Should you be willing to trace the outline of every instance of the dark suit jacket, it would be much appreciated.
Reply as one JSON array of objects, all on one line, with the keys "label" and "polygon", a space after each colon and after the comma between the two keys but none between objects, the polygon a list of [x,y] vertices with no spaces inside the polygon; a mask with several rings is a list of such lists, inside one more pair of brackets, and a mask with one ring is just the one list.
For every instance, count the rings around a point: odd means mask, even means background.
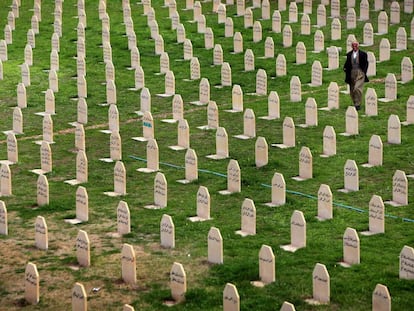
[{"label": "dark suit jacket", "polygon": [[[367,53],[363,51],[360,50],[358,51],[359,55],[359,65],[362,71],[364,72],[365,76],[365,82],[368,82],[369,80],[367,76],[367,72],[368,66],[369,65],[368,60]],[[351,51],[347,53],[347,56],[343,69],[346,73],[345,82],[349,84],[351,83],[351,79],[352,61],[352,55],[353,51]]]}]

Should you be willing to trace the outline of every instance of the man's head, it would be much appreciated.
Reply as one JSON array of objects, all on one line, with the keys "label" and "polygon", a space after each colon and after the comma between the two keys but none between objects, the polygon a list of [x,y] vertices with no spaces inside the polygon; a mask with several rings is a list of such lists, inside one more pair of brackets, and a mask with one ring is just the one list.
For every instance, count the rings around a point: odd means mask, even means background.
[{"label": "man's head", "polygon": [[358,51],[359,47],[359,43],[357,41],[353,41],[351,47],[352,45],[352,50],[354,51]]}]

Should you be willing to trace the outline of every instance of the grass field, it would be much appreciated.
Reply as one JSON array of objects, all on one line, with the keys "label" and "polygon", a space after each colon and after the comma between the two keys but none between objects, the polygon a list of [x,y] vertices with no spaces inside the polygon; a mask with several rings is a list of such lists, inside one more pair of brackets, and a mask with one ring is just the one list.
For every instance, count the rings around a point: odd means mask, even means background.
[{"label": "grass field", "polygon": [[[29,171],[40,167],[39,145],[33,143],[42,136],[42,118],[34,113],[44,111],[45,93],[47,89],[54,16],[54,1],[42,1],[42,19],[31,66],[31,85],[27,89],[27,108],[23,109],[24,135],[17,136],[20,162],[11,166],[13,196],[2,197],[8,209],[9,235],[0,237],[0,310],[71,310],[71,289],[76,282],[83,283],[87,292],[89,310],[121,310],[123,304],[130,304],[137,310],[165,310],[164,301],[170,299],[169,274],[173,262],[182,263],[187,275],[186,301],[173,307],[177,310],[222,310],[224,286],[232,282],[239,291],[241,310],[279,310],[284,300],[293,303],[297,310],[371,310],[372,294],[377,283],[388,286],[394,310],[409,310],[413,308],[414,281],[399,280],[399,254],[404,245],[414,246],[413,182],[409,179],[409,206],[395,208],[386,204],[385,233],[368,237],[359,235],[361,247],[361,264],[346,269],[337,264],[342,258],[342,237],[347,226],[360,232],[368,229],[368,204],[374,193],[386,201],[392,199],[392,176],[397,169],[413,175],[414,125],[401,127],[401,145],[387,144],[387,123],[390,115],[395,114],[405,122],[407,100],[413,93],[413,81],[398,85],[398,99],[388,103],[378,102],[378,116],[363,117],[364,106],[359,115],[359,135],[349,137],[339,136],[345,129],[345,112],[351,101],[349,95],[341,93],[339,110],[318,111],[318,126],[296,129],[296,147],[288,149],[269,148],[269,163],[256,169],[254,148],[256,139],[240,140],[232,136],[243,133],[243,114],[224,112],[232,107],[232,87],[216,88],[221,83],[220,66],[213,66],[213,50],[204,49],[204,35],[197,32],[192,10],[184,10],[186,1],[177,1],[178,12],[201,68],[201,77],[209,79],[212,99],[218,105],[220,126],[225,127],[229,137],[230,158],[238,161],[241,169],[242,191],[226,197],[217,192],[227,188],[226,171],[229,160],[213,161],[204,156],[215,153],[215,132],[199,130],[198,126],[207,124],[207,107],[191,105],[190,101],[198,101],[200,80],[190,81],[190,61],[183,61],[183,44],[178,44],[163,0],[153,0],[152,4],[175,79],[175,91],[184,99],[184,116],[190,127],[190,144],[198,156],[199,179],[185,186],[175,181],[184,178],[184,151],[172,151],[168,146],[177,144],[177,124],[166,124],[160,120],[172,117],[172,99],[155,96],[164,92],[164,75],[159,75],[160,64],[141,3],[131,2],[131,12],[147,88],[151,94],[151,108],[159,150],[160,168],[168,182],[168,207],[160,210],[147,210],[144,206],[153,203],[154,174],[143,174],[135,170],[146,166],[146,144],[130,139],[142,135],[142,119],[135,113],[140,107],[140,92],[128,90],[134,86],[134,71],[128,69],[131,63],[120,0],[107,1],[107,12],[110,18],[110,32],[122,145],[122,159],[127,171],[127,195],[116,198],[105,196],[102,192],[113,191],[113,164],[98,160],[109,156],[109,136],[98,131],[108,128],[108,107],[100,105],[106,102],[105,66],[103,61],[101,27],[97,0],[86,1],[86,51],[88,122],[85,127],[89,175],[85,186],[89,196],[89,222],[71,226],[63,220],[75,216],[75,187],[63,182],[75,178],[76,149],[74,143],[75,128],[70,125],[77,117],[76,52],[77,0],[65,0],[63,5],[60,47],[59,92],[55,93],[56,111],[54,116],[53,172],[47,174],[51,204],[39,207],[36,202],[36,175]],[[358,20],[356,29],[346,29],[346,1],[341,1],[342,39],[334,42],[330,37],[330,17],[322,30],[325,35],[325,48],[334,45],[342,48],[339,70],[323,71],[323,86],[310,88],[312,63],[318,59],[326,69],[328,62],[327,53],[312,53],[314,28],[309,36],[300,34],[300,22],[291,24],[293,35],[293,47],[283,48],[281,33],[272,33],[271,20],[261,20],[263,40],[257,44],[252,42],[252,28],[244,29],[243,17],[236,17],[236,5],[227,6],[227,16],[233,18],[234,30],[242,33],[244,50],[251,49],[255,56],[255,71],[244,72],[243,53],[233,54],[233,39],[224,37],[224,24],[217,24],[217,14],[212,12],[212,1],[201,2],[207,25],[214,31],[214,43],[221,44],[225,60],[232,68],[232,83],[242,87],[244,108],[252,108],[256,117],[256,136],[264,136],[268,144],[282,142],[282,120],[289,115],[297,125],[305,122],[305,101],[312,96],[320,108],[327,106],[327,89],[331,81],[337,82],[341,91],[346,90],[343,69],[347,35],[353,34],[361,41],[364,22]],[[12,44],[8,45],[8,60],[3,62],[4,79],[0,81],[0,131],[12,129],[12,110],[17,104],[16,86],[21,80],[20,66],[24,61],[24,51],[33,10],[33,1],[22,0]],[[364,87],[374,88],[379,99],[385,96],[384,80],[388,73],[394,73],[399,81],[402,57],[407,56],[413,59],[413,41],[408,39],[407,50],[391,52],[391,60],[376,64],[377,72]],[[312,297],[312,272],[316,263],[325,264],[330,275],[331,300],[328,306],[310,306],[304,300]],[[267,70],[269,92],[276,91],[280,98],[280,119],[269,121],[258,118],[267,115],[267,96],[254,96],[256,73],[259,68]],[[307,224],[307,246],[294,253],[284,252],[279,246],[290,243],[290,218],[294,210],[303,211]],[[250,282],[259,279],[259,251],[262,245],[270,245],[276,257],[276,281],[262,288],[253,287]],[[24,300],[24,270],[29,261],[36,264],[40,275],[40,301],[38,305],[28,305]],[[126,285],[121,278],[121,249],[124,242],[133,245],[137,256],[137,285]],[[245,197],[253,200],[257,209],[256,235],[242,238],[234,232],[240,229],[240,208]],[[207,262],[207,234],[212,226],[219,228],[224,240],[224,265],[212,265]],[[333,192],[334,218],[323,222],[317,220],[317,193],[321,184],[328,184]],[[192,223],[187,218],[196,215],[196,195],[200,186],[208,187],[211,198],[211,221]],[[374,45],[362,48],[378,56],[380,38],[387,37],[394,49],[398,27],[404,26],[409,38],[412,14],[403,13],[403,1],[399,1],[401,8],[400,25],[389,25],[389,34],[375,37]],[[276,171],[284,175],[287,189],[285,205],[273,208],[263,205],[271,199],[270,181]],[[78,267],[74,244],[80,228],[88,233],[91,244],[91,267]],[[337,192],[344,184],[343,167],[349,158],[358,163],[360,190],[349,194]],[[313,179],[301,182],[292,180],[298,173],[298,156],[302,146],[310,147],[313,157]],[[382,166],[368,169],[360,166],[368,161],[368,143],[373,134],[380,135],[384,144]],[[117,231],[116,208],[120,199],[129,203],[132,232],[120,238],[111,234]],[[175,249],[160,248],[160,221],[163,214],[169,214],[174,221],[176,242]],[[34,248],[34,222],[38,215],[45,217],[49,232],[49,250],[43,251]],[[333,126],[337,134],[337,156],[321,158],[323,129],[328,125]],[[289,83],[293,75],[300,77],[302,84],[302,102],[290,102]],[[284,54],[287,61],[287,76],[275,77],[275,61],[277,54]],[[307,48],[307,64],[295,65],[295,46],[301,40]],[[270,35],[275,42],[275,58],[264,59],[264,41]],[[0,26],[4,29],[12,0],[2,0],[0,4]],[[7,159],[6,135],[0,146],[0,159]],[[371,9],[369,21],[376,31],[378,13]],[[316,8],[320,1],[313,1],[312,25],[316,25]],[[261,9],[253,9],[254,20],[260,20]],[[282,11],[282,22],[288,21],[288,11]],[[384,1],[384,9],[389,14],[390,1]],[[271,1],[271,12],[277,8],[277,1]],[[298,11],[302,12],[303,4],[298,2]],[[250,7],[253,1],[246,1],[246,7]],[[359,14],[358,0],[355,10]]]}]

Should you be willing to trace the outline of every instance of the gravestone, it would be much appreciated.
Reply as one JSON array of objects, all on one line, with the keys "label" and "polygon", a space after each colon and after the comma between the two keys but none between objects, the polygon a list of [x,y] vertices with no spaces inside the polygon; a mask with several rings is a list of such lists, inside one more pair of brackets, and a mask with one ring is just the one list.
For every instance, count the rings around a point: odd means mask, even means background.
[{"label": "gravestone", "polygon": [[168,188],[167,181],[164,174],[160,172],[157,172],[155,177],[154,180],[154,204],[145,206],[145,208],[150,209],[162,209],[166,207],[167,207],[167,201]]},{"label": "gravestone", "polygon": [[220,194],[225,195],[229,195],[229,194],[241,192],[241,171],[237,160],[231,159],[227,167],[227,188],[228,189],[219,191]]},{"label": "gravestone", "polygon": [[21,74],[22,82],[25,87],[27,87],[31,85],[30,70],[29,65],[25,63],[24,62],[21,66]]},{"label": "gravestone", "polygon": [[243,97],[243,92],[240,86],[241,85],[235,84],[232,89],[232,109],[230,110],[225,110],[228,112],[232,112],[234,113],[243,111],[243,102],[244,104]]},{"label": "gravestone", "polygon": [[[111,60],[105,63],[105,72],[106,82],[109,83],[109,81],[112,81],[111,85],[109,86],[113,89],[115,89],[115,68]],[[107,87],[108,89],[108,84]],[[116,90],[114,91],[116,92]],[[116,93],[114,94],[116,95]]]},{"label": "gravestone", "polygon": [[282,29],[281,24],[282,26],[282,18],[280,12],[280,10],[274,10],[272,16],[272,31],[275,33],[281,33]]},{"label": "gravestone", "polygon": [[265,49],[265,53],[264,57],[267,58],[274,58],[274,42],[272,37],[266,37],[265,44],[264,43]]},{"label": "gravestone", "polygon": [[388,16],[386,12],[385,11],[381,11],[378,15],[377,23],[378,25],[378,30],[377,34],[381,35],[389,33],[388,32]]},{"label": "gravestone", "polygon": [[256,76],[256,91],[255,95],[264,96],[268,95],[267,94],[267,74],[265,70],[263,69],[258,69]]},{"label": "gravestone", "polygon": [[49,184],[46,176],[44,175],[39,175],[37,181],[37,204],[39,207],[47,205],[49,205]]},{"label": "gravestone", "polygon": [[229,63],[225,62],[222,63],[221,72],[221,86],[223,87],[228,86],[232,86],[232,72]]},{"label": "gravestone", "polygon": [[210,159],[218,160],[225,159],[229,157],[228,142],[228,136],[226,131],[224,127],[218,127],[216,133],[215,138],[216,136],[216,154],[209,155],[205,156]]},{"label": "gravestone", "polygon": [[4,28],[4,39],[7,45],[12,44],[13,42],[13,40],[12,29],[10,25],[6,25]]},{"label": "gravestone", "polygon": [[324,33],[320,30],[316,30],[314,36],[314,48],[313,52],[316,53],[322,52],[324,49]]},{"label": "gravestone", "polygon": [[219,123],[218,108],[216,102],[212,101],[210,101],[207,107],[207,125],[196,127],[203,130],[217,129],[219,127]]},{"label": "gravestone", "polygon": [[84,286],[80,283],[76,282],[72,290],[72,310],[75,311],[87,311],[87,295]]},{"label": "gravestone", "polygon": [[174,262],[171,269],[170,274],[170,283],[171,295],[175,303],[180,303],[184,301],[185,301],[185,296],[187,289],[187,283],[186,274],[182,264],[178,263],[179,262]]},{"label": "gravestone", "polygon": [[34,263],[30,262],[28,262],[25,269],[25,276],[24,274],[25,282],[24,281],[25,286],[24,297],[25,301],[29,304],[38,304],[40,300],[40,277],[38,272],[37,267]]},{"label": "gravestone", "polygon": [[210,99],[210,84],[208,79],[206,78],[202,78],[199,85],[199,99],[200,100],[191,102],[191,104],[198,105],[198,106],[202,105],[206,105],[209,103]]},{"label": "gravestone", "polygon": [[266,206],[273,207],[284,205],[286,201],[286,184],[283,175],[280,173],[274,173],[271,183],[271,202],[267,203],[265,203]]},{"label": "gravestone", "polygon": [[358,113],[354,106],[348,106],[347,111],[346,109],[345,124],[345,132],[340,134],[340,135],[345,136],[350,136],[357,135],[359,134],[358,117]]},{"label": "gravestone", "polygon": [[384,0],[375,0],[374,5],[374,10],[376,11],[380,11],[384,9],[383,6],[384,8]]},{"label": "gravestone", "polygon": [[60,52],[60,39],[57,33],[55,31],[52,35],[51,40],[51,49]]},{"label": "gravestone", "polygon": [[409,14],[413,13],[413,8],[414,4],[412,0],[407,0],[405,1],[404,2],[404,13],[408,13]]},{"label": "gravestone", "polygon": [[287,75],[287,70],[286,59],[284,55],[279,53],[276,59],[276,77],[285,76]]},{"label": "gravestone", "polygon": [[243,237],[250,235],[255,235],[256,233],[256,209],[253,200],[247,198],[243,201],[241,209],[241,230],[236,231],[236,235],[237,233]]},{"label": "gravestone", "polygon": [[385,213],[385,209],[383,201],[381,197],[377,195],[373,195],[370,200],[369,203],[369,229],[370,230],[361,232],[361,234],[366,236],[384,233],[385,231],[384,227],[385,223],[384,217]]},{"label": "gravestone", "polygon": [[[11,132],[15,134],[16,135],[23,134],[23,116],[20,107],[14,107],[13,110],[13,128]],[[7,134],[11,131],[6,131],[5,134]]]},{"label": "gravestone", "polygon": [[198,160],[196,152],[192,149],[188,148],[185,155],[185,179],[179,180],[177,180],[177,182],[185,184],[190,183],[197,180],[198,178]]},{"label": "gravestone", "polygon": [[[157,22],[155,19],[148,22],[148,26],[150,29],[151,34],[151,38],[155,40],[160,37],[159,32],[159,27]],[[179,37],[180,39],[180,41],[183,37],[183,31],[182,24],[178,25],[176,30],[177,34],[177,42]],[[155,50],[157,50],[157,45],[155,46]],[[159,46],[158,46],[159,49],[161,47]],[[162,48],[164,47],[162,44]],[[162,37],[161,38],[162,40]],[[163,41],[162,42],[163,44]]]},{"label": "gravestone", "polygon": [[249,108],[245,110],[243,117],[243,134],[233,136],[236,138],[246,140],[246,139],[250,139],[256,137],[256,128],[255,115],[253,109]]},{"label": "gravestone", "polygon": [[136,47],[136,46],[132,48],[131,51],[130,55],[131,65],[128,69],[130,70],[139,68],[141,66],[140,57],[140,53],[138,47]]},{"label": "gravestone", "polygon": [[392,185],[392,200],[390,201],[386,201],[385,203],[390,205],[394,207],[404,206],[408,205],[408,181],[405,172],[401,170],[396,170],[393,176]]},{"label": "gravestone", "polygon": [[391,311],[391,297],[389,293],[388,289],[385,285],[379,284],[377,284],[373,292],[372,297],[372,310],[387,311]]},{"label": "gravestone", "polygon": [[191,59],[193,56],[193,48],[192,43],[190,39],[185,39],[183,43],[183,59],[186,60],[191,60]]},{"label": "gravestone", "polygon": [[326,25],[326,8],[324,4],[322,3],[317,5],[317,12],[316,16],[317,20],[317,25],[315,25],[319,28],[327,26]]},{"label": "gravestone", "polygon": [[154,35],[155,38],[153,38],[155,41],[155,55],[162,55],[164,52],[164,41],[162,36],[158,34]]},{"label": "gravestone", "polygon": [[376,92],[374,88],[367,88],[367,90],[365,96],[365,114],[368,116],[377,116],[378,114],[378,104],[377,102],[378,100]]},{"label": "gravestone", "polygon": [[77,79],[77,92],[78,98],[87,98],[87,82],[85,78],[85,76],[78,76]]},{"label": "gravestone", "polygon": [[203,187],[205,186],[200,186],[197,192],[196,199],[196,205],[197,215],[193,217],[189,217],[189,220],[193,222],[204,221],[211,219],[210,216],[210,195],[208,189],[209,188]]},{"label": "gravestone", "polygon": [[190,148],[190,128],[186,119],[182,119],[178,121],[177,137],[178,135],[177,144],[178,145],[175,145],[169,146],[169,148],[176,151],[180,150],[184,150]]},{"label": "gravestone", "polygon": [[388,125],[387,142],[390,144],[401,144],[401,123],[399,119],[398,115],[391,114],[388,120]]},{"label": "gravestone", "polygon": [[55,113],[55,99],[54,90],[53,90],[49,88],[49,89],[46,90],[45,97],[45,112],[36,114],[41,115],[47,114],[54,115]]},{"label": "gravestone", "polygon": [[339,18],[333,18],[332,22],[331,23],[331,40],[337,41],[335,40],[341,40],[341,31],[342,27]]},{"label": "gravestone", "polygon": [[220,3],[217,8],[217,23],[220,24],[224,24],[226,20],[227,16],[226,15],[226,8],[225,4]]},{"label": "gravestone", "polygon": [[278,10],[281,11],[285,11],[286,9],[286,0],[278,0]]},{"label": "gravestone", "polygon": [[339,68],[339,52],[337,47],[336,46],[332,46],[327,49],[328,57],[328,70],[335,70]]},{"label": "gravestone", "polygon": [[0,170],[0,196],[2,197],[7,196],[11,196],[12,194],[12,180],[11,171],[9,165],[5,163],[1,163]]},{"label": "gravestone", "polygon": [[321,63],[317,60],[315,60],[312,65],[311,78],[311,82],[309,85],[313,87],[322,86],[323,80],[323,72]]},{"label": "gravestone", "polygon": [[373,28],[371,23],[365,23],[364,27],[363,28],[363,43],[360,45],[365,46],[372,46],[374,43],[374,33]]},{"label": "gravestone", "polygon": [[259,275],[260,281],[254,281],[250,283],[257,287],[262,287],[271,283],[275,282],[276,278],[276,268],[275,257],[273,251],[271,247],[267,245],[262,245],[259,254]]},{"label": "gravestone", "polygon": [[404,125],[414,124],[414,96],[412,95],[410,95],[407,101],[406,106],[406,110],[407,120],[401,123]]},{"label": "gravestone", "polygon": [[8,235],[8,217],[7,210],[6,206],[4,202],[0,200],[0,235]]},{"label": "gravestone", "polygon": [[127,284],[131,285],[135,285],[137,281],[136,272],[136,255],[133,246],[129,244],[125,243],[124,243],[122,247],[121,256],[121,277],[123,281]]},{"label": "gravestone", "polygon": [[45,219],[41,216],[37,216],[35,223],[35,247],[38,249],[43,250],[47,250],[48,248],[48,228]]},{"label": "gravestone", "polygon": [[350,267],[351,265],[360,264],[360,241],[357,233],[355,229],[348,227],[347,227],[344,233],[343,238],[343,260],[340,264],[344,267]]},{"label": "gravestone", "polygon": [[331,17],[334,18],[339,17],[341,16],[340,11],[340,0],[331,0]]},{"label": "gravestone", "polygon": [[330,301],[330,277],[325,265],[321,264],[322,263],[317,263],[314,268],[312,275],[313,291],[312,299],[306,299],[306,302],[310,304],[328,304]]},{"label": "gravestone", "polygon": [[8,52],[7,45],[6,41],[2,39],[1,41],[0,39],[0,60],[4,62],[8,60]]},{"label": "gravestone", "polygon": [[301,35],[310,35],[311,33],[311,21],[309,15],[306,13],[305,12],[302,16],[301,21]]},{"label": "gravestone", "polygon": [[33,64],[33,55],[32,48],[28,43],[25,47],[24,52],[24,63],[28,65],[28,66],[32,66]]},{"label": "gravestone", "polygon": [[142,115],[146,112],[149,111],[150,113],[151,109],[151,95],[149,90],[147,87],[143,87],[140,93],[140,109],[137,113],[138,115]]},{"label": "gravestone", "polygon": [[276,91],[272,91],[269,93],[268,100],[268,115],[266,116],[260,117],[260,119],[271,120],[279,119],[280,117],[280,101],[278,93]]},{"label": "gravestone", "polygon": [[40,156],[41,168],[32,170],[33,173],[41,175],[42,174],[46,174],[52,171],[52,154],[50,146],[50,144],[44,141],[43,141],[40,147]]},{"label": "gravestone", "polygon": [[267,165],[268,163],[268,145],[265,138],[263,137],[258,137],[255,144],[255,163],[257,168],[259,168]]},{"label": "gravestone", "polygon": [[285,25],[283,28],[282,35],[283,33],[283,40],[282,38],[283,46],[284,48],[288,48],[292,46],[293,42],[293,33],[292,29],[290,25]]},{"label": "gravestone", "polygon": [[209,50],[214,48],[214,35],[213,31],[211,27],[206,27],[205,33],[204,36],[204,41],[205,49]]},{"label": "gravestone", "polygon": [[380,136],[378,135],[372,135],[370,140],[369,142],[368,163],[366,163],[361,166],[366,167],[382,166],[383,162],[383,144]]},{"label": "gravestone", "polygon": [[270,5],[270,1],[268,0],[263,0],[261,4],[261,18],[264,20],[269,20],[270,18],[270,9],[271,9]]},{"label": "gravestone", "polygon": [[282,127],[283,129],[283,143],[281,144],[273,144],[271,145],[283,149],[288,148],[295,147],[295,126],[292,118],[290,117],[285,117]]},{"label": "gravestone", "polygon": [[407,34],[404,27],[399,27],[396,34],[396,51],[400,51],[407,50]]},{"label": "gravestone", "polygon": [[327,107],[320,108],[320,110],[331,110],[338,109],[339,107],[339,88],[337,82],[331,81],[328,87],[328,91],[327,100],[328,100]]},{"label": "gravestone", "polygon": [[289,7],[289,17],[288,19],[289,23],[297,23],[298,21],[298,10],[296,2],[290,2]]},{"label": "gravestone", "polygon": [[36,47],[35,40],[35,34],[33,30],[34,29],[29,29],[27,32],[27,44],[31,46],[34,49]]},{"label": "gravestone", "polygon": [[126,195],[126,170],[124,165],[121,161],[117,161],[114,167],[114,191],[110,192],[105,192],[103,193],[109,196],[119,196]]},{"label": "gravestone", "polygon": [[123,307],[122,311],[135,311],[135,309],[131,306],[127,304],[126,303]]},{"label": "gravestone", "polygon": [[401,83],[405,84],[413,80],[413,64],[410,58],[406,56],[402,58],[401,65]]},{"label": "gravestone", "polygon": [[127,202],[121,200],[118,204],[117,209],[117,232],[120,236],[131,233],[131,228],[130,211]]},{"label": "gravestone", "polygon": [[400,265],[399,272],[399,278],[402,279],[410,280],[414,279],[414,250],[413,248],[406,245],[405,245],[401,251],[399,257],[399,267]]},{"label": "gravestone", "polygon": [[154,139],[154,121],[152,115],[150,111],[145,111],[142,118],[142,122],[143,136],[139,137],[134,137],[131,139],[138,141],[144,142],[149,140],[150,139]]},{"label": "gravestone", "polygon": [[345,164],[344,169],[344,188],[339,190],[341,192],[347,193],[355,191],[359,191],[359,171],[356,163],[354,160],[350,160],[348,159]]},{"label": "gravestone", "polygon": [[75,147],[77,151],[81,150],[86,151],[85,142],[85,133],[83,124],[78,124],[76,125],[75,134]]},{"label": "gravestone", "polygon": [[355,29],[357,25],[357,21],[355,9],[353,8],[349,8],[346,15],[347,27],[347,29]]},{"label": "gravestone", "polygon": [[299,154],[299,175],[292,178],[295,180],[300,181],[301,181],[314,178],[313,177],[313,161],[311,152],[309,148],[307,147],[302,147]]},{"label": "gravestone", "polygon": [[368,60],[369,64],[367,72],[367,76],[370,77],[376,76],[376,58],[374,53],[369,51],[367,52],[368,58]]},{"label": "gravestone", "polygon": [[7,132],[7,160],[4,160],[0,161],[0,163],[5,163],[9,165],[12,165],[17,163],[18,161],[18,147],[17,140],[14,133],[13,132],[9,132],[8,134]]},{"label": "gravestone", "polygon": [[160,121],[167,123],[175,123],[179,120],[184,118],[184,113],[183,100],[180,94],[176,94],[173,96],[172,103],[172,114],[173,118],[171,119],[163,119]]},{"label": "gravestone", "polygon": [[[253,42],[256,43],[262,41],[262,27],[260,22],[259,21],[255,21],[253,25]],[[246,15],[245,16],[246,18]]]},{"label": "gravestone", "polygon": [[243,51],[243,38],[241,33],[239,32],[235,32],[233,38],[233,47],[234,51],[232,52],[235,54],[242,53]]},{"label": "gravestone", "polygon": [[244,71],[248,72],[250,71],[254,71],[255,69],[255,59],[253,51],[250,49],[246,49],[246,51],[244,55]]},{"label": "gravestone", "polygon": [[193,57],[190,62],[190,80],[197,80],[201,78],[200,68],[200,64],[198,59],[199,58]]},{"label": "gravestone", "polygon": [[215,44],[213,54],[213,65],[218,66],[223,64],[223,50],[221,45],[219,44]]},{"label": "gravestone", "polygon": [[[238,293],[237,289],[235,285],[227,282],[223,291],[223,311],[239,311],[240,309],[240,297]],[[244,0],[237,0],[239,3],[239,1],[243,1],[244,3]]]},{"label": "gravestone", "polygon": [[301,41],[297,43],[296,48],[296,63],[297,65],[302,64],[306,64],[306,48],[303,42]]},{"label": "gravestone", "polygon": [[160,224],[160,243],[161,247],[166,248],[172,249],[175,248],[175,227],[172,219],[171,216],[164,214],[162,217]]},{"label": "gravestone", "polygon": [[293,304],[292,304],[288,302],[284,301],[281,307],[280,311],[296,311],[296,310]]},{"label": "gravestone", "polygon": [[400,24],[400,6],[398,2],[399,1],[392,1],[390,7],[390,24],[392,25],[396,24]]},{"label": "gravestone", "polygon": [[290,101],[293,102],[300,102],[302,101],[302,97],[301,82],[299,76],[292,76],[290,82]]},{"label": "gravestone", "polygon": [[219,229],[214,227],[211,227],[208,233],[208,238],[207,236],[208,244],[208,262],[214,264],[223,264],[223,239]]},{"label": "gravestone", "polygon": [[49,89],[56,93],[59,91],[58,83],[58,79],[57,74],[55,70],[50,70],[49,73]]},{"label": "gravestone", "polygon": [[160,74],[166,74],[170,69],[170,65],[169,56],[167,52],[163,52],[160,57]]},{"label": "gravestone", "polygon": [[305,104],[305,124],[301,124],[298,126],[303,127],[307,127],[316,126],[318,125],[318,121],[317,106],[315,99],[312,97],[308,97]]},{"label": "gravestone", "polygon": [[224,34],[225,38],[230,38],[234,36],[234,26],[233,19],[231,17],[227,17],[225,21],[225,32]]},{"label": "gravestone", "polygon": [[[180,23],[181,24],[178,24],[176,28],[177,38],[177,43],[179,44],[184,43],[184,42],[186,38],[186,33],[184,25]],[[154,35],[155,37],[155,34]]]},{"label": "gravestone", "polygon": [[296,252],[298,249],[306,247],[306,222],[302,211],[295,210],[292,215],[290,221],[290,227],[291,243],[287,245],[282,245],[281,248],[286,251],[292,252]]},{"label": "gravestone", "polygon": [[83,230],[79,230],[78,233],[76,240],[75,249],[76,247],[76,255],[78,263],[81,267],[89,267],[91,263],[90,256],[90,241],[87,232]]},{"label": "gravestone", "polygon": [[327,220],[333,218],[333,197],[329,185],[323,184],[320,185],[318,192],[318,214],[317,219],[321,221]]}]

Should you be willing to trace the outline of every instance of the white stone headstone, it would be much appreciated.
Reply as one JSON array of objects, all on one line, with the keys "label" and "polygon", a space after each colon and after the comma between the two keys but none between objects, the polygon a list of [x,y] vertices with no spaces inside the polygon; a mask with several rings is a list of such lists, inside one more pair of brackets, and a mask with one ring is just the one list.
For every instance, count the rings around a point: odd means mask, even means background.
[{"label": "white stone headstone", "polygon": [[186,273],[181,263],[175,262],[174,263],[170,271],[170,283],[171,295],[174,301],[177,303],[183,302],[185,300],[185,296],[187,289],[187,280]]},{"label": "white stone headstone", "polygon": [[325,220],[332,219],[333,217],[333,197],[329,185],[323,184],[320,185],[318,192],[318,214],[317,218],[322,221]]},{"label": "white stone headstone", "polygon": [[352,228],[348,227],[347,227],[344,233],[343,238],[343,262],[340,263],[345,267],[348,267],[352,265],[359,264],[360,264],[360,241],[356,230]]},{"label": "white stone headstone", "polygon": [[0,200],[0,235],[8,235],[8,217],[7,210],[6,206],[4,202]]},{"label": "white stone headstone", "polygon": [[286,251],[293,252],[299,249],[306,247],[306,222],[302,211],[295,210],[292,215],[290,221],[290,227],[291,243],[287,245],[283,245],[280,247]]},{"label": "white stone headstone", "polygon": [[236,231],[236,233],[242,236],[255,235],[256,233],[256,209],[253,200],[247,198],[243,201],[241,209],[241,230]]},{"label": "white stone headstone", "polygon": [[160,224],[160,243],[161,247],[166,248],[175,248],[175,227],[171,216],[164,214],[162,217]]},{"label": "white stone headstone", "polygon": [[[238,293],[237,289],[235,285],[230,283],[227,283],[223,291],[223,310],[226,311],[236,311],[240,310],[240,297]],[[243,1],[244,3],[244,0],[237,0],[237,2]]]},{"label": "white stone headstone", "polygon": [[219,191],[219,193],[224,195],[241,192],[241,171],[237,160],[231,159],[227,167],[227,189],[225,190]]},{"label": "white stone headstone", "polygon": [[48,248],[48,228],[45,220],[43,216],[37,216],[35,223],[35,247],[41,250],[47,250]]},{"label": "white stone headstone", "polygon": [[208,239],[208,262],[214,264],[223,264],[223,239],[219,229],[214,227],[211,227],[209,231],[207,241]]},{"label": "white stone headstone", "polygon": [[122,273],[121,274],[122,280],[126,283],[131,285],[135,285],[137,281],[136,272],[136,256],[135,251],[132,245],[125,243],[124,243],[122,247],[121,258],[121,269]]},{"label": "white stone headstone", "polygon": [[388,127],[387,142],[390,144],[401,144],[401,123],[398,116],[393,114],[388,118]]},{"label": "white stone headstone", "polygon": [[414,250],[413,248],[406,245],[405,245],[401,251],[399,257],[399,267],[400,265],[399,272],[399,278],[402,279],[410,280],[414,279]]},{"label": "white stone headstone", "polygon": [[344,169],[344,189],[340,189],[339,191],[344,192],[346,193],[355,191],[359,191],[359,172],[358,167],[355,161],[354,160],[350,160],[348,159],[345,164]]},{"label": "white stone headstone", "polygon": [[38,272],[37,267],[34,263],[28,262],[25,269],[25,276],[24,274],[25,282],[24,280],[25,288],[24,297],[26,302],[30,304],[38,304],[40,300],[40,277]]},{"label": "white stone headstone", "polygon": [[385,311],[391,311],[391,297],[389,293],[388,289],[385,285],[379,284],[377,284],[373,292],[372,297],[372,310]]},{"label": "white stone headstone", "polygon": [[117,233],[120,235],[128,234],[131,232],[131,228],[130,211],[127,202],[121,200],[118,204],[117,209]]},{"label": "white stone headstone", "polygon": [[91,263],[90,254],[90,241],[87,232],[83,230],[79,230],[77,236],[75,245],[78,264],[83,267],[89,267]]},{"label": "white stone headstone", "polygon": [[80,283],[76,282],[72,290],[72,301],[71,299],[72,305],[72,310],[75,311],[86,311],[87,309],[87,295],[84,286]]}]

